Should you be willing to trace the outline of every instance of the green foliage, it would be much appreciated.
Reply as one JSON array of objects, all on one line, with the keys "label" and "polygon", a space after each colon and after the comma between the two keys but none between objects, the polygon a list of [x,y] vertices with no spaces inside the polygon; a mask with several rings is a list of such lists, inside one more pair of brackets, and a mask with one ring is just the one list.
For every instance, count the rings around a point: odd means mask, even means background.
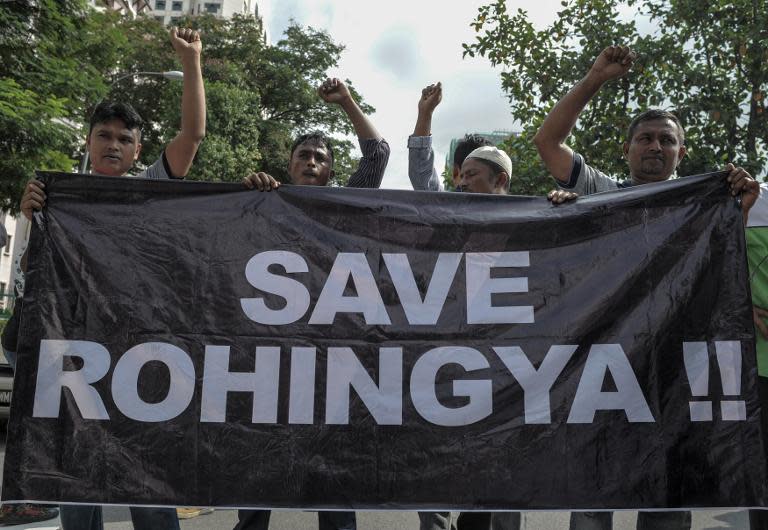
[{"label": "green foliage", "polygon": [[443,169],[443,172],[440,174],[444,189],[447,191],[455,191],[455,187],[453,181],[452,168],[446,164]]},{"label": "green foliage", "polygon": [[548,178],[542,178],[542,175],[547,175],[547,171],[537,152],[532,139],[538,127],[528,126],[518,135],[512,135],[499,147],[507,152],[512,160],[513,168],[513,173],[510,183],[510,195],[546,195],[554,186],[552,181]]},{"label": "green foliage", "polygon": [[0,174],[0,209],[16,212],[25,182],[33,177],[35,169],[73,170],[73,155],[80,136],[78,114],[83,102],[98,98],[106,91],[99,72],[102,64],[111,62],[110,48],[102,43],[113,36],[109,32],[97,33],[102,15],[91,16],[84,0],[41,0],[37,2],[7,2],[0,4]]},{"label": "green foliage", "polygon": [[[35,169],[73,170],[83,153],[88,117],[97,104],[104,99],[121,100],[132,104],[146,122],[142,137],[141,165],[151,164],[180,129],[181,84],[158,77],[125,76],[133,72],[179,70],[180,65],[169,41],[168,30],[152,17],[140,16],[133,20],[112,11],[94,12],[84,0],[39,0],[35,2],[0,2],[0,173],[0,209],[17,212],[23,188]],[[334,184],[344,184],[356,165],[350,154],[353,145],[342,137],[353,132],[350,122],[338,106],[324,104],[315,91],[329,69],[337,65],[342,48],[325,32],[292,24],[275,46],[266,45],[260,19],[240,15],[227,20],[200,16],[183,19],[180,24],[200,30],[203,42],[203,76],[206,84],[207,114],[207,133],[188,178],[218,181],[238,181],[251,170],[266,171],[286,182],[290,146],[295,135],[316,129],[342,138],[335,142],[337,176]],[[365,112],[373,111],[350,86],[352,92]]]},{"label": "green foliage", "polygon": [[586,74],[595,58],[607,46],[618,43],[631,46],[639,57],[628,76],[605,85],[582,114],[568,144],[600,169],[615,175],[626,175],[626,166],[620,151],[630,119],[646,108],[667,108],[677,114],[685,126],[689,153],[680,170],[681,174],[699,173],[721,167],[725,161],[734,161],[757,175],[766,169],[766,143],[768,136],[764,98],[768,74],[765,64],[768,57],[768,12],[758,0],[737,0],[705,2],[694,0],[629,0],[629,7],[649,18],[655,33],[641,34],[636,20],[626,21],[619,14],[623,4],[615,0],[564,0],[554,24],[536,31],[524,9],[509,13],[503,0],[481,7],[472,25],[478,34],[474,43],[464,45],[464,56],[483,56],[502,68],[502,84],[509,97],[514,117],[525,125],[522,136],[505,144],[516,163],[516,176],[530,184],[546,175],[530,142],[537,127],[556,102]]},{"label": "green foliage", "polygon": [[[206,15],[184,18],[179,24],[200,30],[203,43],[203,75],[206,85],[207,115],[207,134],[188,177],[193,180],[238,181],[250,171],[266,171],[282,182],[288,181],[287,169],[291,143],[295,136],[309,130],[321,130],[328,134],[349,134],[354,130],[339,106],[325,104],[317,95],[316,88],[326,77],[326,70],[336,65],[343,47],[335,44],[327,33],[293,24],[286,31],[283,39],[273,46],[265,45],[260,21],[254,17],[236,16],[226,21]],[[160,79],[141,78],[118,83],[110,97],[132,102],[138,111],[152,126],[146,127],[140,163],[151,164],[180,129],[181,85]],[[132,44],[124,51],[120,71],[159,71],[179,68],[165,29],[152,18],[140,17],[134,21],[123,21],[122,26]],[[348,162],[351,143],[342,139],[334,143],[337,153],[337,183],[346,182],[353,168]],[[361,103],[363,110],[371,112],[371,107]],[[352,92],[360,102],[360,95]]]},{"label": "green foliage", "polygon": [[[546,175],[546,169],[538,156],[532,139],[537,127],[529,126],[518,135],[514,134],[496,146],[503,150],[510,156],[513,166],[513,174],[510,179],[509,194],[514,195],[544,195],[553,188],[553,183],[547,178],[542,178],[542,175]],[[454,191],[452,168],[446,164],[441,175],[443,186],[446,191]]]}]

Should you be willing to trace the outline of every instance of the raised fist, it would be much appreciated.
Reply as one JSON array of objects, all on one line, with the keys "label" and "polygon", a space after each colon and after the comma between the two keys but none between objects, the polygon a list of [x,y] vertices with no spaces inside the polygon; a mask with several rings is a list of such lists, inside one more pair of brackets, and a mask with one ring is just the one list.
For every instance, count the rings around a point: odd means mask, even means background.
[{"label": "raised fist", "polygon": [[347,100],[351,100],[351,94],[347,86],[342,81],[337,78],[329,78],[318,87],[318,93],[323,100],[329,103],[333,103],[340,104]]},{"label": "raised fist", "polygon": [[442,97],[442,90],[441,83],[440,82],[427,86],[422,90],[421,97],[418,104],[418,111],[422,113],[426,112],[431,114],[441,101]]},{"label": "raised fist", "polygon": [[603,82],[618,78],[626,75],[631,68],[636,58],[636,53],[626,46],[609,46],[602,51],[595,61],[590,70],[589,75],[595,77]]},{"label": "raised fist", "polygon": [[179,28],[173,27],[170,31],[170,39],[173,47],[178,56],[182,59],[189,56],[199,55],[202,48],[199,32],[188,28]]}]

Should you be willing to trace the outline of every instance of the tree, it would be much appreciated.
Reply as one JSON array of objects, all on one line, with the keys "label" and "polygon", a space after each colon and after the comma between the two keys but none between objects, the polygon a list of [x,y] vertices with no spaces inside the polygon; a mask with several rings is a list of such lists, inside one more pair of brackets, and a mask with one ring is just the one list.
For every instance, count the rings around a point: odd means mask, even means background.
[{"label": "tree", "polygon": [[[180,127],[181,84],[154,77],[124,77],[130,72],[171,70],[179,67],[169,41],[167,29],[151,17],[140,16],[133,20],[113,11],[95,12],[82,0],[17,0],[0,4],[0,208],[16,213],[24,186],[37,169],[72,171],[82,155],[89,114],[104,98],[130,102],[145,120],[140,165],[153,163]],[[346,181],[355,165],[351,155],[352,144],[342,136],[352,133],[352,127],[339,107],[325,105],[314,91],[329,69],[337,65],[342,48],[325,32],[292,24],[276,46],[266,44],[260,20],[249,16],[237,16],[223,21],[207,15],[183,19],[180,23],[200,30],[203,35],[203,67],[208,107],[208,131],[191,171],[189,179],[238,181],[251,169],[270,171],[277,179],[286,180],[289,150],[294,135],[314,128],[341,137],[335,142],[337,185]],[[352,88],[361,107],[367,112],[373,111]]]},{"label": "tree", "polygon": [[[523,124],[523,134],[505,144],[516,163],[516,177],[524,183],[545,182],[542,188],[552,187],[530,141],[548,111],[587,71],[602,49],[617,42],[631,46],[640,56],[629,75],[603,87],[581,116],[568,144],[593,164],[614,175],[626,175],[626,166],[620,151],[631,117],[649,107],[667,107],[678,115],[685,127],[689,156],[682,162],[680,174],[694,174],[721,168],[727,160],[740,164],[756,175],[765,170],[768,127],[765,116],[764,96],[768,73],[764,60],[768,59],[768,14],[759,0],[697,2],[693,0],[629,0],[626,5],[614,0],[565,0],[554,24],[537,31],[522,8],[510,14],[503,0],[481,7],[472,25],[478,34],[474,43],[464,44],[464,55],[487,57],[494,66],[503,66],[502,85],[509,97],[513,116]],[[627,5],[649,18],[655,32],[642,35],[636,19],[627,21],[620,16],[621,6]]]},{"label": "tree", "polygon": [[[259,20],[250,16],[238,16],[225,20],[206,15],[186,18],[179,23],[200,30],[203,41],[203,72],[208,110],[207,134],[188,178],[195,180],[238,181],[250,170],[266,171],[281,181],[288,181],[287,167],[291,143],[296,135],[309,130],[321,130],[327,134],[346,135],[354,131],[339,107],[326,105],[317,95],[316,88],[326,77],[326,71],[337,64],[343,47],[335,43],[326,32],[291,24],[282,39],[275,46],[265,45],[263,29]],[[181,85],[152,78],[131,80],[116,87],[110,96],[132,102],[142,116],[153,125],[143,137],[141,163],[152,163],[180,126]],[[123,55],[120,71],[157,71],[177,68],[165,29],[153,19],[141,17],[124,25],[130,44]],[[335,140],[337,184],[345,183],[354,165],[350,157],[351,143],[343,138]],[[360,104],[367,113],[373,110],[370,106]]]},{"label": "tree", "polygon": [[105,15],[92,15],[84,0],[40,0],[35,2],[19,1],[0,3],[0,176],[0,209],[16,212],[25,182],[33,176],[36,169],[72,170],[76,147],[81,140],[80,121],[75,118],[84,102],[96,99],[107,91],[100,74],[101,69],[112,60],[112,48],[102,43],[121,39],[119,34],[95,31]]}]

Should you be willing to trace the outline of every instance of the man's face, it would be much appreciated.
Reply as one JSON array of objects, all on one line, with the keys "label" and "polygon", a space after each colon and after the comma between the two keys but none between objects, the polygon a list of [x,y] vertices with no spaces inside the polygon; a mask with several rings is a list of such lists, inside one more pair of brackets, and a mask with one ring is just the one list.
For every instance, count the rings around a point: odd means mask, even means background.
[{"label": "man's face", "polygon": [[458,178],[453,181],[457,191],[473,193],[505,193],[505,185],[507,181],[505,173],[495,174],[489,166],[473,158],[467,158],[463,163]]},{"label": "man's face", "polygon": [[90,154],[92,171],[97,174],[111,176],[121,176],[125,174],[132,168],[134,163],[138,158],[141,149],[139,129],[128,129],[122,120],[115,119],[107,122],[94,125],[86,140],[86,144]]},{"label": "man's face", "polygon": [[309,143],[302,143],[297,146],[292,155],[289,164],[289,175],[293,184],[304,185],[325,186],[334,174],[332,167],[332,161],[328,150],[323,144]]},{"label": "man's face", "polygon": [[682,143],[680,132],[676,124],[671,119],[660,119],[640,123],[637,127],[631,140],[624,144],[624,154],[627,159],[632,179],[640,183],[657,182],[669,179],[676,169],[685,154],[686,150]]}]

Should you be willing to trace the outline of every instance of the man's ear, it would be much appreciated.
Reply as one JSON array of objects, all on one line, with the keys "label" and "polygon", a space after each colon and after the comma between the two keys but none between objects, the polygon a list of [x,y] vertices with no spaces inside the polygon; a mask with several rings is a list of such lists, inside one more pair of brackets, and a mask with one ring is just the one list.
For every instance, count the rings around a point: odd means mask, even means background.
[{"label": "man's ear", "polygon": [[628,154],[629,148],[629,144],[628,142],[624,142],[622,147],[623,155],[626,158]]},{"label": "man's ear", "polygon": [[685,145],[681,145],[678,152],[678,167],[687,153],[687,149]]},{"label": "man's ear", "polygon": [[91,137],[90,132],[86,137],[85,146],[86,144],[86,149],[89,153],[90,151],[90,141]]},{"label": "man's ear", "polygon": [[139,156],[141,151],[142,145],[141,143],[137,143],[137,144],[134,156],[133,158],[134,162],[138,160]]},{"label": "man's ear", "polygon": [[508,174],[504,171],[497,174],[495,178],[495,189],[499,189],[506,192],[509,188],[510,178]]},{"label": "man's ear", "polygon": [[494,191],[499,191],[505,194],[509,189],[509,176],[505,170],[501,172],[496,174],[493,178],[493,187]]},{"label": "man's ear", "polygon": [[456,181],[460,174],[460,168],[461,167],[456,164],[453,165],[452,174],[451,185],[454,186]]},{"label": "man's ear", "polygon": [[330,180],[334,179],[335,177],[335,170],[331,169],[330,172]]}]

